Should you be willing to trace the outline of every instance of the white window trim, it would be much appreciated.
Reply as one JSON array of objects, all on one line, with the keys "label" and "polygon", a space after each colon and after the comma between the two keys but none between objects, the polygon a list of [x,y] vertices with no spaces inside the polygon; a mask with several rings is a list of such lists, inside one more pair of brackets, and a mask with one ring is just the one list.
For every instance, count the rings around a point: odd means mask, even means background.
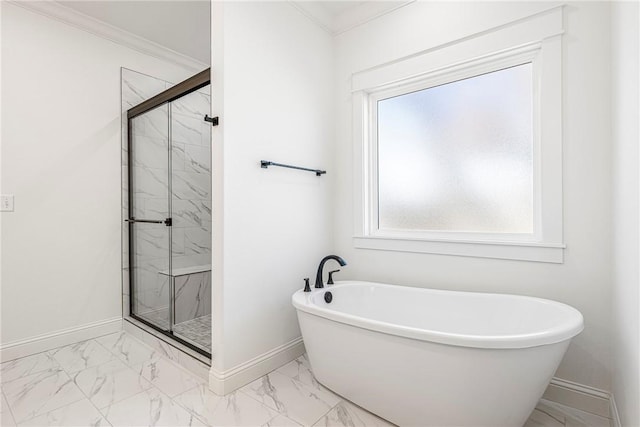
[{"label": "white window trim", "polygon": [[[352,81],[354,159],[354,244],[356,248],[522,260],[557,263],[563,263],[562,202],[562,186],[561,67],[562,57],[561,42],[563,16],[560,6],[434,49],[354,74]],[[425,88],[528,62],[533,63],[534,89],[534,234],[513,235],[443,232],[422,232],[377,230],[377,162],[375,146],[375,102],[407,88]]]}]

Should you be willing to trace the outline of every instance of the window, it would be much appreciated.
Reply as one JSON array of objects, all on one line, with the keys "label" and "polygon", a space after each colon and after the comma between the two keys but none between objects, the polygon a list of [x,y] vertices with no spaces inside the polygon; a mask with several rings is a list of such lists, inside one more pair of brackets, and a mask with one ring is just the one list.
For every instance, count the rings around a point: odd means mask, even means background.
[{"label": "window", "polygon": [[533,234],[533,204],[532,67],[529,63],[445,84],[407,93],[404,87],[398,95],[387,94],[383,99],[373,98],[376,110],[378,219],[378,230],[432,231]]},{"label": "window", "polygon": [[[553,262],[562,262],[561,123],[560,62],[561,7],[461,42],[356,74],[353,79],[355,166],[356,180],[356,223],[354,241],[357,248],[393,250]],[[480,53],[470,58],[468,52]]]}]

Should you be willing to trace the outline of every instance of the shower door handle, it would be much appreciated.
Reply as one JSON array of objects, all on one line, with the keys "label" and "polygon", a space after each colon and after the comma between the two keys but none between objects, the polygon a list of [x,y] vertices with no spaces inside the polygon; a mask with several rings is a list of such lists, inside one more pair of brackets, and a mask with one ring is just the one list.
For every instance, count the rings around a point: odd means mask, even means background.
[{"label": "shower door handle", "polygon": [[125,222],[134,223],[147,223],[164,224],[167,226],[172,226],[172,218],[167,218],[163,220],[159,220],[139,219],[131,218],[129,219],[125,219]]}]

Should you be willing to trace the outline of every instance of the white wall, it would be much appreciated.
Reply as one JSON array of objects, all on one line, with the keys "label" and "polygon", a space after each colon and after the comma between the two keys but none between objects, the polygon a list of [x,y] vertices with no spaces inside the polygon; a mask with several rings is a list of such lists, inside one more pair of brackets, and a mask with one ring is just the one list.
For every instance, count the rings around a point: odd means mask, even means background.
[{"label": "white wall", "polygon": [[565,9],[565,34],[563,39],[564,157],[564,240],[567,246],[564,264],[554,264],[355,249],[352,244],[353,226],[352,161],[350,79],[352,73],[450,42],[548,8],[551,4],[518,2],[416,2],[336,37],[335,77],[337,86],[335,118],[337,123],[336,156],[337,179],[334,188],[336,199],[334,212],[336,252],[349,262],[340,278],[353,278],[422,287],[531,295],[562,301],[579,309],[585,317],[585,330],[573,342],[556,375],[561,378],[603,389],[609,390],[610,262],[610,167],[609,70],[607,61],[609,49],[609,5],[605,3],[570,3]]},{"label": "white wall", "polygon": [[121,316],[120,165],[120,67],[125,67],[172,81],[181,81],[193,73],[178,66],[146,55],[6,2],[2,2],[2,124],[1,193],[15,194],[15,212],[2,214],[2,298],[1,315],[2,345],[71,328],[75,328]]},{"label": "white wall", "polygon": [[[220,113],[220,126],[213,130],[213,257],[214,369],[225,371],[299,337],[300,333],[295,312],[290,301],[292,294],[303,286],[303,277],[313,277],[320,259],[332,248],[330,182],[336,177],[331,154],[333,138],[331,91],[332,38],[287,2],[227,2],[214,4],[212,28],[212,87],[213,115]],[[261,169],[259,161],[263,160],[326,169],[328,174],[318,178],[312,173],[279,168]],[[216,210],[216,206],[223,206],[223,214]]]},{"label": "white wall", "polygon": [[639,40],[640,9],[637,2],[614,2],[612,6],[612,100],[613,194],[613,232],[612,335],[612,390],[623,426],[640,426],[640,289],[639,262],[640,258],[639,241],[639,223],[640,219],[639,196],[640,192],[638,166],[640,152],[638,146],[640,139],[639,124],[640,114],[639,103],[640,49]]}]

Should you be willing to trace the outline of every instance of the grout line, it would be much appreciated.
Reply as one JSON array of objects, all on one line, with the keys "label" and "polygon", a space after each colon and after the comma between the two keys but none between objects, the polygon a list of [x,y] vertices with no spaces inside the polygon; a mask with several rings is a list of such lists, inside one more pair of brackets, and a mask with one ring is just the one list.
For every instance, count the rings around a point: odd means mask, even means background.
[{"label": "grout line", "polygon": [[[180,370],[181,371],[187,374],[191,377],[197,380],[197,383],[201,384],[205,384],[207,381],[202,378],[197,376],[177,362],[159,353],[159,358],[164,360]],[[150,359],[135,365],[136,366],[141,366],[150,361]],[[156,361],[151,361],[154,363]]]},{"label": "grout line", "polygon": [[[270,406],[259,400],[253,396],[242,390],[245,386],[242,386],[242,387],[229,394],[238,393],[240,393],[246,397],[248,397],[253,400],[257,402],[261,405],[275,412],[280,415],[280,414],[285,415],[285,414],[281,412],[277,409],[275,409]],[[220,396],[223,397],[225,396]]]},{"label": "grout line", "polygon": [[[91,399],[78,385],[75,379],[77,375],[86,370],[96,368],[105,364],[117,361],[123,364],[125,368],[131,370],[135,373],[135,371],[125,362],[118,358],[116,354],[94,338],[89,340],[94,341],[94,342],[111,354],[114,358],[108,361],[90,367],[86,367],[72,374],[68,372],[60,365],[60,367],[66,375],[67,374],[74,384],[77,389],[84,395],[86,400],[90,403],[107,422],[111,427],[112,425],[100,408],[95,405]],[[127,397],[110,404],[104,408],[110,407],[111,405],[126,399],[129,398]],[[60,409],[80,401],[80,400],[77,401],[53,410]],[[113,372],[109,374],[112,375],[118,372],[124,371],[124,369]],[[52,350],[63,348],[68,346],[63,346]],[[150,382],[143,378],[146,381],[152,386],[154,386]],[[140,393],[136,393],[130,397],[132,397]],[[111,335],[112,334],[106,334],[102,336]],[[51,412],[50,410],[44,414]],[[56,360],[58,364],[60,363]],[[149,390],[146,389],[142,391]]]},{"label": "grout line", "polygon": [[[16,418],[6,396],[2,386],[4,384],[10,383],[21,379],[27,376],[35,375],[54,370],[56,371],[60,371],[69,378],[78,389],[79,389],[71,377],[55,358],[49,354],[49,352],[62,347],[57,348],[37,353],[33,355],[47,353],[47,356],[51,358],[58,366],[51,368],[41,370],[34,372],[30,372],[27,374],[4,383],[0,387],[1,396],[4,400],[15,425],[19,424],[16,420]],[[23,423],[37,417],[47,414],[51,412],[82,400],[83,399],[78,399],[78,400],[36,415],[20,421],[20,423]],[[9,361],[10,362],[16,361],[32,356],[30,355],[20,358]],[[83,394],[82,390],[78,390]]]},{"label": "grout line", "polygon": [[[193,388],[185,391],[173,397],[169,397],[172,402],[174,403],[207,426],[211,425],[204,417],[203,415],[190,410],[184,405],[177,401],[176,398],[191,391],[199,388],[201,386],[196,386]],[[221,402],[219,399],[212,411],[212,412],[216,412],[215,411]],[[223,398],[220,396],[216,395],[212,391],[211,393],[218,397]],[[205,394],[208,389],[205,384]]]},{"label": "grout line", "polygon": [[536,410],[546,415],[564,426],[566,426],[566,417],[564,420],[557,418],[548,412],[537,407],[533,410],[536,411]]},{"label": "grout line", "polygon": [[337,403],[326,412],[322,415],[310,425],[313,426],[314,426],[331,412],[340,404],[344,401],[342,400],[341,400]]},{"label": "grout line", "polygon": [[[132,398],[144,393],[147,394],[151,391],[154,390],[165,397],[170,401],[174,403],[183,409],[191,414],[191,412],[187,410],[182,405],[177,402],[170,396],[159,388],[154,385],[149,381],[148,381],[151,387],[134,394],[126,398],[116,401],[102,409],[102,410],[96,407],[107,421],[109,421],[103,411],[105,409],[109,408],[114,405],[128,399],[132,399]],[[180,392],[176,397],[182,394],[184,394]],[[194,390],[190,389],[186,391]]]},{"label": "grout line", "polygon": [[41,416],[46,415],[52,412],[66,407],[86,399],[86,396],[79,388],[67,373],[63,370],[62,372],[68,377],[73,384],[80,392],[85,398],[81,398],[73,401],[61,406],[48,410],[45,412],[39,413],[35,415],[17,422],[15,416],[13,419],[16,425],[22,424],[28,421]]},{"label": "grout line", "polygon": [[0,365],[21,360],[26,358],[44,353],[47,353],[53,350],[54,349],[48,349],[50,350],[46,350],[39,352],[30,354],[17,358],[16,358],[9,360],[4,361],[0,361]]},{"label": "grout line", "polygon": [[[50,350],[43,352],[33,354],[36,355],[44,353],[47,353],[47,357],[53,360],[57,366],[55,366],[52,368],[43,369],[35,371],[31,371],[24,374],[19,377],[6,381],[0,381],[0,389],[2,384],[7,384],[25,377],[36,374],[53,369],[59,369],[66,373],[66,372],[55,358],[49,354],[48,354]],[[3,363],[17,362],[22,359],[32,356],[33,355],[28,355],[30,356],[25,356],[21,358],[11,360]]]},{"label": "grout line", "polygon": [[[150,386],[142,390],[129,396],[124,397],[113,401],[108,405],[104,407],[106,408],[136,395],[148,390],[153,387],[154,387],[153,383],[145,378],[132,367],[119,360],[117,361],[121,362],[125,367],[125,369],[116,370],[108,375],[114,375],[128,370],[129,371],[136,375]],[[88,399],[99,412],[101,409],[95,405],[89,396],[87,396]]]},{"label": "grout line", "polygon": [[303,427],[304,425],[294,420],[290,417],[285,414],[279,412],[278,411],[274,417],[273,417],[268,421],[264,424],[268,424],[270,423],[277,418],[282,416],[283,417],[292,422],[298,427]]},{"label": "grout line", "polygon": [[[569,417],[577,419],[582,422],[583,418],[582,414],[592,417],[596,419],[600,419],[607,420],[611,423],[612,418],[603,416],[583,409],[576,408],[553,401],[544,399],[540,399],[539,404],[544,400],[548,403],[545,403],[552,408],[562,413],[565,417]],[[535,409],[538,409],[537,405]]]},{"label": "grout line", "polygon": [[[75,374],[72,378],[71,375],[67,373],[76,388],[84,395],[86,400],[95,408],[102,417],[103,418],[104,418],[110,426],[111,424],[102,413],[99,408],[96,407],[89,397],[77,384],[75,380]],[[81,370],[76,373],[76,375],[83,371],[84,370]],[[66,370],[65,369],[61,367],[66,374]],[[86,368],[84,369],[88,369],[90,368]],[[107,363],[109,362],[104,362]],[[96,365],[99,366],[101,365]]]},{"label": "grout line", "polygon": [[[289,419],[291,419],[287,413],[282,412],[276,408],[275,409],[263,402],[259,400],[253,396],[242,390],[243,388],[259,379],[260,379],[269,374],[267,374],[259,378],[246,385],[241,387],[233,392],[231,393],[240,393],[245,396],[259,403],[263,407],[267,408],[268,410],[277,412],[275,416],[269,420],[269,422],[281,415]],[[298,424],[303,425],[297,422],[299,421],[291,420]]]},{"label": "grout line", "polygon": [[[150,360],[157,354],[159,357],[163,356],[157,352],[159,351],[141,341],[132,335],[125,332],[121,330],[120,335],[125,335],[132,340],[137,344],[141,345],[147,349],[151,351],[151,356],[146,360]],[[99,342],[97,343],[100,344],[108,351],[114,355],[116,359],[120,361],[132,370],[134,366],[127,360],[123,360],[120,356],[126,355],[121,351],[117,351],[111,348],[109,348],[105,345]],[[137,363],[135,366],[139,365],[141,363]]]},{"label": "grout line", "polygon": [[[108,424],[109,426],[113,426],[112,425],[110,422],[102,412],[93,402],[88,396],[86,396],[86,392],[85,394],[80,387],[76,385],[80,390],[86,397],[89,403],[92,405],[101,416]],[[75,384],[75,380],[74,378],[74,382]]]},{"label": "grout line", "polygon": [[[117,357],[117,353],[116,355],[110,348],[107,348],[107,346],[103,344],[99,341],[98,342],[97,338],[102,338],[100,336],[93,340],[110,353]],[[119,357],[118,359],[120,360]]]},{"label": "grout line", "polygon": [[[252,383],[272,373],[276,372],[297,383],[305,390],[313,392],[313,387],[306,384],[290,376],[278,371],[282,367],[280,367],[251,382]],[[317,419],[313,422],[308,425],[312,426],[316,424],[337,406],[345,400],[345,399],[340,396],[336,394],[340,399],[339,401]],[[251,398],[255,401],[268,408],[274,410],[272,407],[257,399],[253,396],[247,393],[242,390],[246,385],[235,391],[242,393],[242,394]],[[281,411],[275,408],[277,415],[273,417],[270,421],[277,417],[277,416],[281,415],[289,419],[291,419],[287,413]],[[304,427],[304,425],[295,420],[291,420]],[[332,394],[333,392],[329,390]]]},{"label": "grout line", "polygon": [[[110,408],[114,405],[128,399],[131,399],[143,393],[148,393],[151,388],[155,388],[156,387],[152,387],[148,389],[143,390],[128,397],[120,400],[104,407],[103,409],[97,408],[94,404],[94,406],[110,425],[111,424],[105,412],[104,413],[105,410]],[[157,389],[155,390],[160,390],[156,388]]]},{"label": "grout line", "polygon": [[[112,361],[113,359],[103,362],[97,364],[92,366],[86,366],[78,370],[74,371],[69,371],[52,355],[54,359],[59,365],[60,369],[65,373],[71,378],[74,379],[77,374],[87,369],[99,366]],[[92,341],[96,344],[101,348],[105,349],[109,355],[113,357],[114,355],[97,342],[95,339],[90,339],[76,343],[66,346],[60,347],[50,350],[51,351],[59,350],[74,345],[87,342]],[[75,379],[74,382],[75,385]]]},{"label": "grout line", "polygon": [[17,425],[17,422],[15,420],[15,416],[14,416],[11,408],[5,395],[4,390],[0,390],[0,394],[6,405],[6,407],[9,412],[9,416],[10,416],[12,420],[14,425]]}]

